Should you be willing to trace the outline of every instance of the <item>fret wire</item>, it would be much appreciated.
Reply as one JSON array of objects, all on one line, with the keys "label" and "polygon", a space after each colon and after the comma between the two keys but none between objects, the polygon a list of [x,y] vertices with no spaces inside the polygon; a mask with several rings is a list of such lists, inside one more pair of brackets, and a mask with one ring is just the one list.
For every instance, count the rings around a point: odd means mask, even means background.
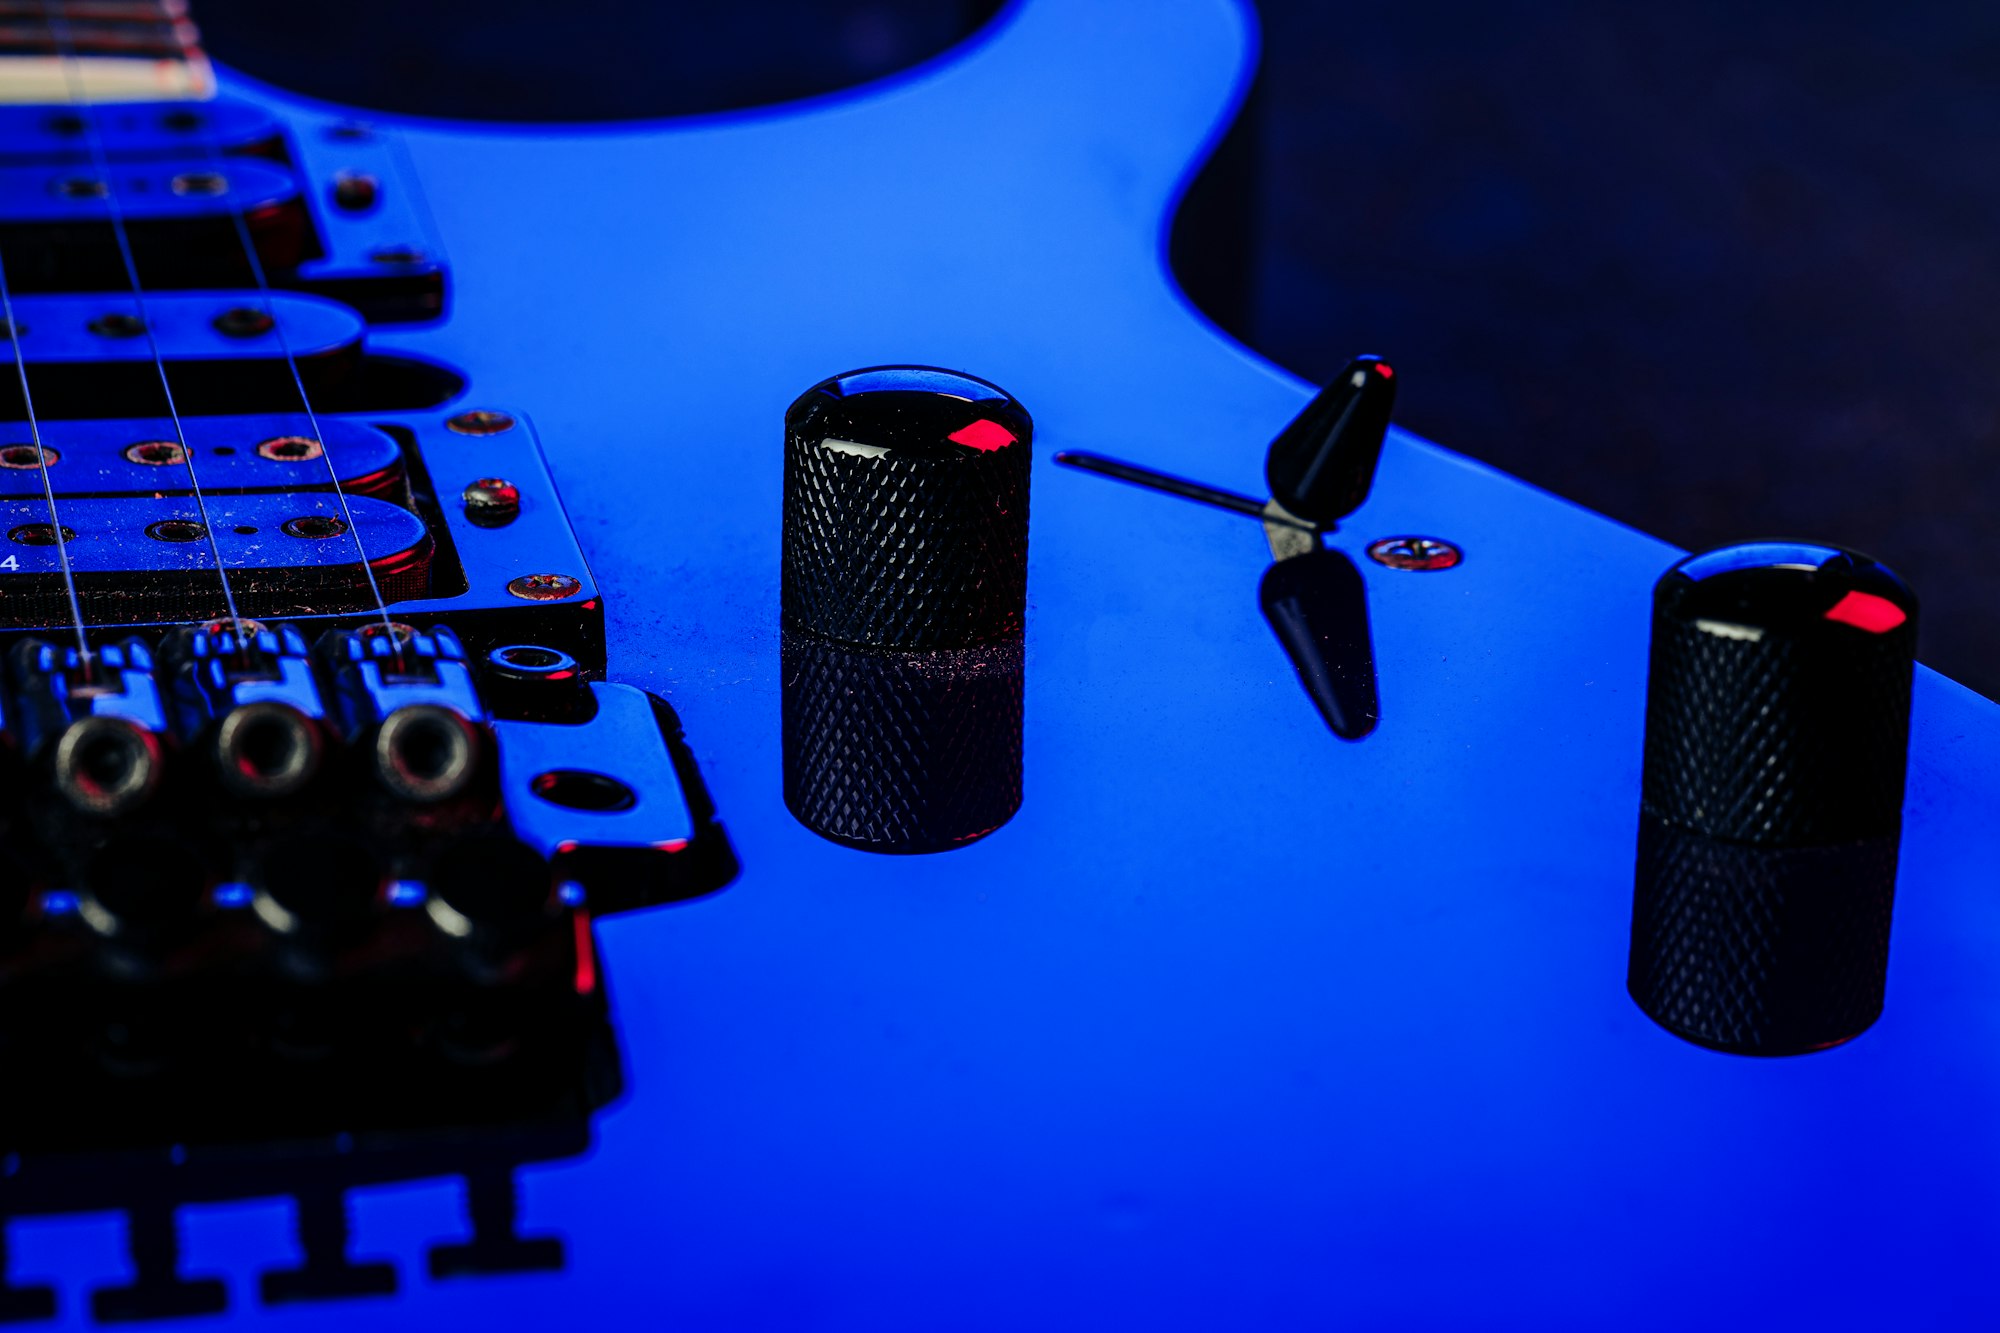
[{"label": "fret wire", "polygon": [[171,387],[170,378],[145,299],[139,272],[94,108],[81,94],[80,72],[67,40],[67,21],[58,21],[54,5],[44,5],[51,19],[51,32],[57,42],[71,104],[81,112],[93,167],[105,186],[105,201],[142,328],[146,337],[183,458],[194,502],[218,573],[226,612],[239,648],[247,643],[247,636],[195,469],[194,456]]},{"label": "fret wire", "polygon": [[298,361],[282,322],[278,319],[271,286],[250,230],[246,205],[240,202],[219,148],[212,135],[203,141],[213,170],[224,179],[230,213],[242,249],[250,267],[264,312],[270,319],[314,441],[317,445],[337,502],[389,642],[393,645],[399,668],[403,662],[403,646],[394,632],[394,625],[371,564],[330,449],[326,443],[318,417],[311,402]]},{"label": "fret wire", "polygon": [[81,668],[86,679],[90,676],[91,653],[73,570],[49,472],[48,459],[34,409],[25,356],[20,340],[22,330],[14,312],[10,285],[6,277],[4,255],[0,255],[0,317],[5,321],[33,447],[36,452],[39,472],[79,649]]}]

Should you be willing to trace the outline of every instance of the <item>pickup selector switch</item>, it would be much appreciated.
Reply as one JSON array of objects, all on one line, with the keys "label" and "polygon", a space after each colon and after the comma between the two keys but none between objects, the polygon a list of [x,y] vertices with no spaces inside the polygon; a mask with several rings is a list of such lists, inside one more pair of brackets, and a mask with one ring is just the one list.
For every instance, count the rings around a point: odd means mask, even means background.
[{"label": "pickup selector switch", "polygon": [[1654,592],[1638,869],[1627,986],[1643,1010],[1668,1029],[1699,1044],[1751,1054],[1793,1054],[1840,1043],[1868,1028],[1882,1008],[1907,758],[1917,610],[1915,595],[1893,573],[1864,555],[1812,544],[1760,543],[1725,548],[1684,559],[1663,575]]}]

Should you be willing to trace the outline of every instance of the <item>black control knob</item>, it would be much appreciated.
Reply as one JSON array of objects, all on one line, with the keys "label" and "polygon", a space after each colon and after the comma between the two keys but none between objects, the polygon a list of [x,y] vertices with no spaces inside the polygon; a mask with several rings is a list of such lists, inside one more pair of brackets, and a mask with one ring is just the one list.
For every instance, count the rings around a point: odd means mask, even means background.
[{"label": "black control knob", "polygon": [[1746,1053],[1783,1054],[1818,1049],[1852,1038],[1872,1023],[1882,1007],[1907,755],[1917,610],[1913,592],[1881,564],[1852,552],[1809,544],[1758,543],[1720,549],[1680,561],[1658,582],[1654,593],[1639,854],[1628,985],[1639,1005],[1662,1026],[1700,1044]]},{"label": "black control knob", "polygon": [[1021,633],[1025,612],[1031,420],[1018,401],[988,382],[950,371],[902,365],[869,369],[825,380],[794,401],[786,415],[782,603],[785,627],[851,645],[904,650],[959,648]]},{"label": "black control knob", "polygon": [[1267,451],[1266,476],[1274,500],[1291,515],[1318,525],[1330,525],[1360,507],[1370,490],[1394,407],[1395,379],[1392,369],[1377,356],[1356,356],[1275,438]]}]

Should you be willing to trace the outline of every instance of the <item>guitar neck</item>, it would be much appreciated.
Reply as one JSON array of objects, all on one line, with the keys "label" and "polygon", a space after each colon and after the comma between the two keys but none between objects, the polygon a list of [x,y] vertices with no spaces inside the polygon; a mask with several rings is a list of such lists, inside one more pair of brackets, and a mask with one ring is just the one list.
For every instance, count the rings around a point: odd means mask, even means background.
[{"label": "guitar neck", "polygon": [[0,103],[112,103],[142,101],[202,101],[215,96],[213,72],[181,0],[0,0]]}]

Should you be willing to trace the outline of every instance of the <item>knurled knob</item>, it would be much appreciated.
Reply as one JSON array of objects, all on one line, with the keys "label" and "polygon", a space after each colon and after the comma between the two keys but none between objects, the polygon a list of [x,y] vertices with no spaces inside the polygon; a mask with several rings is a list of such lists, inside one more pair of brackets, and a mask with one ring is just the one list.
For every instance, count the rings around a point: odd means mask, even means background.
[{"label": "knurled knob", "polygon": [[820,382],[795,401],[786,414],[782,605],[785,627],[851,645],[901,651],[964,647],[1020,634],[1024,623],[1032,421],[1019,403],[994,385],[963,374],[915,365],[860,370]]},{"label": "knurled knob", "polygon": [[1817,544],[1755,543],[1700,554],[1677,563],[1655,586],[1642,787],[1640,844],[1628,985],[1639,1005],[1662,1026],[1702,1044],[1745,1053],[1788,1054],[1838,1044],[1865,1029],[1881,1011],[1907,759],[1917,600],[1901,579],[1867,556]]}]

